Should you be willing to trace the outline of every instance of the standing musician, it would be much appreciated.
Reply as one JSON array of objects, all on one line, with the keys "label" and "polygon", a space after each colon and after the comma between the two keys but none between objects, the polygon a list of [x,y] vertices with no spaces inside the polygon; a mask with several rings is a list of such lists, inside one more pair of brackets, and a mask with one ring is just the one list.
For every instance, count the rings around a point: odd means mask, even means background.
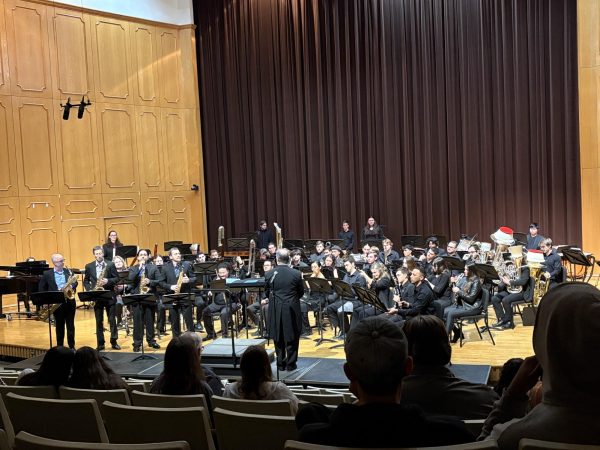
[{"label": "standing musician", "polygon": [[[167,294],[180,293],[191,293],[191,290],[196,280],[196,276],[193,272],[191,264],[187,261],[182,261],[182,256],[178,248],[172,247],[169,251],[169,262],[163,265],[162,274],[160,285]],[[185,301],[182,306],[173,306],[172,312],[169,316],[174,337],[179,337],[181,334],[181,324],[180,315],[182,313],[186,327],[186,331],[194,331],[193,308],[193,302],[196,297],[192,295],[189,300]],[[178,281],[182,282],[178,288]]]},{"label": "standing musician", "polygon": [[382,243],[383,247],[383,252],[379,253],[378,260],[386,266],[391,263],[400,260],[400,256],[397,251],[393,250],[393,242],[389,239],[384,239]]},{"label": "standing musician", "polygon": [[304,293],[304,285],[300,272],[289,267],[290,261],[289,249],[278,249],[277,254],[277,267],[265,275],[266,293],[270,296],[269,307],[269,334],[275,344],[278,370],[295,371],[297,367],[298,350],[302,324],[300,308],[300,300]]},{"label": "standing musician", "polygon": [[116,255],[116,249],[119,247],[124,246],[119,239],[116,231],[111,230],[108,235],[106,241],[102,246],[104,257],[107,261],[112,261]]},{"label": "standing musician", "polygon": [[552,241],[549,237],[542,240],[540,245],[540,249],[544,254],[544,264],[546,271],[544,275],[547,280],[549,280],[550,288],[552,288],[563,281],[562,277],[563,273],[563,267],[561,263],[561,258],[558,254],[555,249],[552,248]]},{"label": "standing musician", "polygon": [[[133,351],[138,352],[141,348],[145,327],[146,339],[149,346],[155,349],[161,348],[155,339],[155,314],[157,309],[156,305],[135,304],[133,307]],[[133,294],[139,294],[142,287],[149,287],[148,293],[156,296],[156,289],[160,284],[162,277],[156,265],[148,263],[148,250],[144,249],[139,249],[137,256],[137,260],[138,264],[131,267],[129,274],[129,279],[132,283]]]},{"label": "standing musician", "polygon": [[[75,327],[74,322],[76,307],[75,299],[66,299],[66,302],[60,305],[54,312],[56,331],[57,346],[64,346],[65,327],[66,325],[67,340],[69,348],[75,349]],[[39,283],[39,291],[58,291],[63,290],[72,274],[71,270],[64,267],[64,259],[63,255],[56,253],[50,257],[55,268],[44,271],[41,279]],[[77,281],[70,286],[75,290],[77,286]]]},{"label": "standing musician", "polygon": [[[162,299],[162,295],[164,290],[160,285],[157,288],[156,303],[157,301],[157,312],[156,316],[157,332],[158,337],[167,334],[166,329],[166,313],[168,309],[170,318],[173,314],[173,309],[171,304],[163,304]],[[164,276],[163,271],[164,264],[164,260],[162,256],[157,254],[152,260],[153,264],[155,265],[158,270],[161,280]]]},{"label": "standing musician", "polygon": [[433,291],[435,299],[434,299],[433,304],[435,311],[435,315],[441,319],[443,319],[445,309],[452,304],[452,294],[450,281],[451,275],[443,258],[439,257],[433,261],[433,276],[426,279]]},{"label": "standing musician", "polygon": [[347,254],[352,253],[354,248],[355,243],[355,239],[354,232],[350,228],[350,223],[345,219],[342,223],[342,230],[338,234],[338,238],[344,241],[342,246],[343,250],[347,252]]},{"label": "standing musician", "polygon": [[[115,310],[117,326],[119,328],[121,325],[125,326],[128,324],[123,324],[123,314],[125,307],[123,303],[122,296],[127,293],[129,286],[122,284],[117,283],[113,289],[115,294],[116,301]],[[117,273],[128,271],[129,269],[126,262],[122,257],[117,255],[114,259],[113,263],[116,269]],[[125,317],[127,320],[128,313],[126,311]]]},{"label": "standing musician", "polygon": [[536,222],[532,222],[529,227],[529,233],[527,236],[527,243],[526,248],[527,250],[536,249],[540,249],[540,246],[544,238],[543,236],[538,234],[538,230],[539,226]]},{"label": "standing musician", "polygon": [[[231,293],[219,292],[213,293],[209,292],[209,297],[212,293],[212,303],[210,303],[203,309],[203,320],[207,335],[203,340],[216,339],[217,336],[213,325],[212,315],[216,313],[220,313],[221,329],[221,334],[223,338],[229,337],[228,332],[229,321],[233,313],[240,307],[237,293]],[[229,268],[227,264],[221,262],[217,269],[217,276],[214,280],[226,280],[229,276]]]},{"label": "standing musician", "polygon": [[[108,290],[113,291],[118,279],[118,275],[117,270],[114,264],[105,260],[103,247],[99,246],[93,247],[93,253],[95,260],[87,264],[85,268],[83,284],[86,291],[103,290]],[[105,350],[104,327],[103,319],[105,310],[108,319],[110,334],[110,339],[111,347],[116,350],[122,349],[117,343],[118,337],[118,333],[116,315],[116,294],[113,292],[111,299],[108,303],[104,301],[95,301],[94,308],[96,327],[97,351]]]},{"label": "standing musician", "polygon": [[258,249],[267,248],[268,244],[275,241],[272,231],[268,229],[268,226],[266,220],[261,220],[259,223],[259,228],[257,232],[256,248]]},{"label": "standing musician", "polygon": [[[519,278],[512,280],[506,275],[502,276],[501,281],[498,287],[498,293],[492,297],[492,302],[497,320],[493,327],[501,329],[512,329],[515,327],[513,319],[513,303],[522,301],[531,302],[533,299],[533,295],[535,284],[535,280],[531,277],[529,267],[522,265],[521,264]],[[522,287],[521,292],[512,293],[508,292],[507,287]],[[526,253],[523,255],[523,265],[526,262]]]},{"label": "standing musician", "polygon": [[362,231],[362,240],[373,239],[384,239],[383,231],[381,227],[377,223],[373,217],[369,217],[365,226]]}]

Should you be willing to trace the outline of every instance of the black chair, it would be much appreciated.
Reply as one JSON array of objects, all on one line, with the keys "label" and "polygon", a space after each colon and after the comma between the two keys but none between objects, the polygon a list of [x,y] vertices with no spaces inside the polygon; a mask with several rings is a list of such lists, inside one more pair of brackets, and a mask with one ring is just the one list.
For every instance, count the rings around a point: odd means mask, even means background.
[{"label": "black chair", "polygon": [[454,324],[458,329],[460,340],[460,347],[463,347],[463,325],[468,322],[473,322],[481,340],[484,339],[477,324],[479,320],[483,319],[485,324],[484,330],[486,329],[492,341],[493,345],[496,345],[489,325],[488,312],[488,308],[491,296],[489,290],[484,289],[482,293],[482,302],[478,314],[462,317],[455,318]]}]

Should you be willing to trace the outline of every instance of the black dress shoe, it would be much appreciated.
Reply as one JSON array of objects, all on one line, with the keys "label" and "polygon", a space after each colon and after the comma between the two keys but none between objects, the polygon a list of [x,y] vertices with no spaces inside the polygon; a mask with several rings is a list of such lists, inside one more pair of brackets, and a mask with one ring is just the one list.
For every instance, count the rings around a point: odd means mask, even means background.
[{"label": "black dress shoe", "polygon": [[159,349],[160,347],[160,345],[159,344],[155,342],[150,342],[152,343],[148,343],[148,346],[155,349]]},{"label": "black dress shoe", "polygon": [[208,335],[201,340],[206,341],[216,339],[217,336],[215,335],[209,335],[211,334]]},{"label": "black dress shoe", "polygon": [[121,348],[119,344],[118,343],[114,343],[111,345],[112,349],[117,350],[121,350]]},{"label": "black dress shoe", "polygon": [[289,372],[292,371],[296,370],[297,369],[297,365],[290,365],[292,366],[287,366],[285,370]]},{"label": "black dress shoe", "polygon": [[139,352],[141,351],[141,347],[139,346],[134,346],[133,349],[134,352]]},{"label": "black dress shoe", "polygon": [[222,338],[223,338],[225,339],[230,337],[230,335],[228,334],[222,334]]},{"label": "black dress shoe", "polygon": [[99,346],[98,345],[96,349],[97,351],[101,351],[105,350],[105,345],[100,345]]},{"label": "black dress shoe", "polygon": [[197,323],[195,326],[195,330],[198,331],[203,331],[204,329],[202,325],[203,324]]},{"label": "black dress shoe", "polygon": [[514,323],[512,322],[505,322],[501,327],[501,329],[505,329],[503,330],[510,329],[514,329],[515,327]]}]

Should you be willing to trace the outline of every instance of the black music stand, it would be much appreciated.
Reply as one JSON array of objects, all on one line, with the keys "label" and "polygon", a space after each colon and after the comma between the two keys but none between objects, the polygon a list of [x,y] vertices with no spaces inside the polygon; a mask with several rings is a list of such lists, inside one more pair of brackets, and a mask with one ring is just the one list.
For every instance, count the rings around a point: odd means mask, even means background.
[{"label": "black music stand", "polygon": [[334,269],[338,269],[334,267],[324,266],[322,266],[321,268],[321,272],[327,280],[335,279],[334,274]]},{"label": "black music stand", "polygon": [[379,299],[375,293],[369,290],[360,287],[355,285],[354,288],[356,294],[361,301],[366,304],[372,306],[377,310],[381,311],[383,313],[387,312],[388,308]]},{"label": "black music stand", "polygon": [[[43,291],[41,292],[32,293],[31,296],[32,303],[36,306],[48,306],[58,304],[62,304],[66,303],[66,299],[63,291]],[[49,336],[50,348],[52,348],[52,340],[51,321],[49,316],[48,318],[48,328]]]},{"label": "black music stand", "polygon": [[593,276],[595,265],[594,266],[595,258],[593,255],[586,256],[580,248],[566,248],[562,250],[562,254],[569,264],[568,271],[569,278],[574,281],[578,278],[577,271],[577,266],[583,267],[583,275],[579,276],[582,282],[588,283]]},{"label": "black music stand", "polygon": [[171,248],[176,247],[177,247],[183,244],[183,241],[179,241],[175,240],[177,241],[170,241],[164,242],[163,247],[165,252],[168,252]]},{"label": "black music stand", "polygon": [[129,258],[135,258],[137,257],[138,247],[134,245],[124,245],[116,248],[116,253],[114,253],[118,256],[121,256],[126,262],[128,257]]},{"label": "black music stand", "polygon": [[[140,308],[144,305],[152,306],[157,304],[155,296],[156,295],[148,293],[150,294],[138,294],[126,295],[122,296],[123,302],[125,306],[132,304],[138,305]],[[154,360],[158,359],[156,356],[150,355],[145,354],[144,347],[144,337],[143,335],[141,345],[141,354],[132,360],[131,363],[140,360]],[[142,316],[143,319],[143,313]]]},{"label": "black music stand", "polygon": [[[355,298],[356,296],[352,286],[346,282],[338,279],[331,279],[331,285],[335,293],[341,298],[343,302],[341,306],[342,317],[341,326],[341,330],[345,340],[346,333],[345,326],[345,312],[344,308],[346,303],[347,299]],[[340,344],[336,344],[329,349],[344,347],[345,343]],[[334,312],[337,314],[338,312]]]},{"label": "black music stand", "polygon": [[200,275],[208,275],[212,276],[216,275],[216,271],[220,263],[221,262],[215,261],[211,261],[209,262],[195,263],[193,266],[193,270],[195,274]]},{"label": "black music stand", "polygon": [[[331,286],[327,280],[319,278],[314,277],[310,277],[304,280],[309,289],[310,293],[316,293],[324,295],[326,300],[326,296],[332,294],[333,290]],[[323,337],[323,305],[322,303],[319,304],[318,319],[318,323],[320,338],[313,340],[316,342],[315,346],[319,346],[322,342],[334,342],[336,341],[333,339]]]},{"label": "black music stand", "polygon": [[234,252],[247,251],[249,248],[249,239],[245,238],[227,238],[226,243],[227,247],[226,247],[228,252]]},{"label": "black music stand", "polygon": [[304,247],[304,241],[300,239],[284,239],[283,242],[283,248],[286,248],[291,250],[295,248],[298,248],[303,249]]},{"label": "black music stand", "polygon": [[417,248],[421,248],[425,247],[425,243],[424,239],[422,235],[402,235],[401,238],[401,246],[410,245]]},{"label": "black music stand", "polygon": [[[226,297],[226,304],[228,304],[232,317],[235,313],[233,307],[233,299],[230,290],[226,288],[226,280],[220,279],[214,280],[210,283],[210,291],[213,292],[213,299],[215,292],[222,292]],[[234,330],[234,321],[228,318],[228,323],[231,322],[231,327],[227,326],[230,332],[232,351],[232,358],[233,368],[236,370],[237,366],[235,345]],[[237,324],[235,324],[235,328],[237,328]],[[220,331],[223,333],[223,330]]]},{"label": "black music stand", "polygon": [[448,269],[451,273],[456,271],[461,272],[465,271],[464,270],[465,265],[465,261],[461,259],[453,257],[447,256],[443,256],[441,257],[444,261]]},{"label": "black music stand", "polygon": [[[100,304],[107,305],[111,300],[113,296],[112,290],[93,290],[91,291],[80,292],[77,294],[81,302],[93,302],[96,304]],[[112,359],[105,354],[101,354],[100,357],[106,360],[110,360]]]},{"label": "black music stand", "polygon": [[473,271],[475,271],[480,277],[484,279],[484,284],[493,282],[495,280],[500,280],[500,277],[493,265],[489,264],[482,264],[476,263],[473,267]]},{"label": "black music stand", "polygon": [[173,310],[169,313],[173,312],[175,317],[173,318],[180,322],[181,322],[180,313],[180,307],[192,306],[195,296],[193,293],[187,292],[188,293],[166,294],[162,295],[162,302],[164,306],[170,304],[173,306]]}]

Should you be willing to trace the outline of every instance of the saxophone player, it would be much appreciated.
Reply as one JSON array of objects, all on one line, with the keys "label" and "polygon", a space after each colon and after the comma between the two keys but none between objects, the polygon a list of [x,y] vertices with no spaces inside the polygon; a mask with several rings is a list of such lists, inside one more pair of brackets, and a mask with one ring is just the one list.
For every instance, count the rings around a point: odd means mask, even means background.
[{"label": "saxophone player", "polygon": [[[182,255],[178,248],[174,247],[169,250],[169,262],[163,265],[162,274],[162,278],[160,285],[168,294],[177,293],[190,293],[196,279],[190,263],[186,261],[182,261]],[[180,314],[182,314],[184,319],[187,331],[194,331],[193,310],[192,302],[189,301],[182,305],[174,306],[169,315],[173,335],[177,337],[181,335]]]},{"label": "saxophone player", "polygon": [[[54,312],[56,331],[57,346],[64,346],[65,326],[67,333],[67,341],[69,348],[75,349],[75,331],[74,320],[76,308],[75,299],[67,299],[65,303],[60,305]],[[73,274],[72,271],[64,267],[65,260],[62,254],[56,253],[51,256],[51,260],[54,268],[44,272],[39,284],[39,291],[57,291],[62,290],[66,287],[67,283]],[[77,286],[76,280],[70,286],[75,290]]]},{"label": "saxophone player", "polygon": [[[156,294],[156,288],[160,283],[162,279],[161,274],[156,266],[148,262],[149,251],[146,249],[139,249],[137,256],[137,264],[131,267],[129,273],[129,279],[132,283],[133,294],[139,294],[141,290],[146,290],[150,294]],[[156,342],[154,325],[155,321],[156,305],[145,305],[135,304],[132,311],[133,317],[133,348],[134,352],[140,352],[145,327],[147,344],[156,350],[161,346]]]},{"label": "saxophone player", "polygon": [[[105,260],[104,251],[102,246],[97,246],[93,248],[94,260],[86,265],[85,268],[83,284],[86,291],[101,290],[113,290],[114,287],[118,280],[118,274],[114,264]],[[110,331],[110,339],[111,347],[116,350],[121,350],[117,342],[118,338],[118,334],[116,312],[116,293],[107,304],[105,301],[98,301],[94,303],[94,308],[96,327],[97,351],[105,350],[104,327],[103,320],[105,310],[107,315]]]}]

